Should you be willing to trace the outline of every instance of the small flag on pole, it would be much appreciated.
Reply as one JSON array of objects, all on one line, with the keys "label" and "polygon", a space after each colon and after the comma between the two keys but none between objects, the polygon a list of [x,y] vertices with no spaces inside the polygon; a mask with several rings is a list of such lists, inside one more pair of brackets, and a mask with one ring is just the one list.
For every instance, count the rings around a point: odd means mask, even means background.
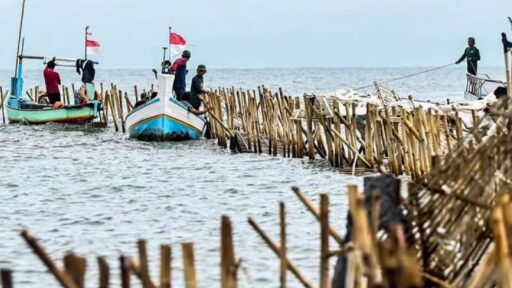
[{"label": "small flag on pole", "polygon": [[99,54],[100,52],[100,45],[99,41],[89,39],[89,36],[92,36],[92,33],[87,31],[86,33],[87,37],[86,40],[86,44],[87,54]]},{"label": "small flag on pole", "polygon": [[171,48],[170,50],[171,56],[181,56],[182,53],[186,48],[187,41],[180,35],[176,33],[172,32],[170,32],[169,39],[169,43]]}]

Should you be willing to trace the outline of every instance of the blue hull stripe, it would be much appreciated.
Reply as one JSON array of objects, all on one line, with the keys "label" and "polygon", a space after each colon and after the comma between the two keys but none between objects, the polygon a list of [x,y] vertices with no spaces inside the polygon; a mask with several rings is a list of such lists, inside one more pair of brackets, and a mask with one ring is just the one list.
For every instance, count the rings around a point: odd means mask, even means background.
[{"label": "blue hull stripe", "polygon": [[142,140],[152,140],[156,141],[169,140],[177,140],[198,139],[202,136],[202,132],[187,126],[171,118],[161,115],[145,121],[142,121],[134,125],[129,131],[130,137]]}]

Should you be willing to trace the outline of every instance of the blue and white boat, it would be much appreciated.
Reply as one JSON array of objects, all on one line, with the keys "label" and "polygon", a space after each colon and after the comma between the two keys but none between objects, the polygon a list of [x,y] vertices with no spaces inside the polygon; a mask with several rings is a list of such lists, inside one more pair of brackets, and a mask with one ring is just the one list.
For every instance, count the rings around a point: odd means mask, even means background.
[{"label": "blue and white boat", "polygon": [[128,129],[130,138],[147,141],[166,141],[189,140],[199,139],[203,135],[207,120],[204,116],[198,116],[189,111],[187,106],[173,97],[172,92],[172,86],[174,79],[174,75],[170,74],[160,74],[157,76],[158,82],[158,95],[144,104],[133,109],[126,117],[125,123]]}]

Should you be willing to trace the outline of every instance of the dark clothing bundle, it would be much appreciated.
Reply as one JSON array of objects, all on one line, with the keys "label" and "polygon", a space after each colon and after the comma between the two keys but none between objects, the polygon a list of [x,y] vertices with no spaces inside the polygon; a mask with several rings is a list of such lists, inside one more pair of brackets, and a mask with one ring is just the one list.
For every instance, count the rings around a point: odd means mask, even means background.
[{"label": "dark clothing bundle", "polygon": [[94,64],[92,61],[88,60],[84,60],[78,59],[76,62],[76,70],[78,74],[82,74],[82,79],[81,79],[84,84],[87,83],[93,83],[95,76],[95,71]]}]

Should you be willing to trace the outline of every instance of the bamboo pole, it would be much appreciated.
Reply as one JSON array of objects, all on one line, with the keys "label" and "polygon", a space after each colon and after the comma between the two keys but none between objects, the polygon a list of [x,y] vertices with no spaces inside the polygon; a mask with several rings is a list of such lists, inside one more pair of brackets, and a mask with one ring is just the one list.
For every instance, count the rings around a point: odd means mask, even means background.
[{"label": "bamboo pole", "polygon": [[304,94],[304,99],[306,115],[307,129],[308,152],[309,159],[313,160],[315,159],[315,155],[314,151],[312,129],[313,131],[312,125],[313,127],[312,118],[312,108],[310,102],[311,98],[305,95]]},{"label": "bamboo pole", "polygon": [[12,273],[12,271],[7,269],[1,269],[0,272],[0,277],[2,286],[0,287],[5,288],[13,288]]},{"label": "bamboo pole", "polygon": [[205,101],[205,99],[201,97],[202,102],[204,103],[208,110],[208,114],[223,128],[230,138],[234,136],[233,135],[231,131],[229,129],[223,122],[220,118],[216,116],[213,110],[213,107],[209,105],[211,104],[209,102]]},{"label": "bamboo pole", "polygon": [[141,239],[137,241],[137,246],[138,250],[140,267],[141,277],[143,288],[155,288],[155,286],[152,282],[150,276],[148,262],[146,245],[146,241]]},{"label": "bamboo pole", "polygon": [[160,248],[160,284],[159,288],[169,288],[171,287],[172,273],[171,267],[172,255],[172,251],[170,246],[168,245],[161,245]]},{"label": "bamboo pole", "polygon": [[120,256],[119,258],[121,274],[121,287],[124,288],[131,288],[130,281],[129,262],[127,258],[124,256]]},{"label": "bamboo pole", "polygon": [[504,223],[502,207],[498,207],[494,209],[492,214],[493,226],[493,230],[495,238],[496,248],[496,258],[498,266],[501,272],[499,279],[501,285],[499,286],[508,288],[512,287],[512,275],[510,272],[512,267],[511,264],[509,247]]},{"label": "bamboo pole", "polygon": [[86,259],[75,255],[72,252],[65,255],[64,260],[65,273],[67,273],[75,284],[80,288],[84,288],[85,286]]},{"label": "bamboo pole", "polygon": [[[279,249],[273,242],[259,226],[252,218],[248,218],[248,222],[251,226],[259,235],[274,253],[279,257],[280,254]],[[310,288],[314,287],[300,272],[291,261],[287,258],[286,259],[287,267],[301,283],[305,287]]]},{"label": "bamboo pole", "polygon": [[197,288],[198,286],[196,278],[195,262],[194,257],[194,244],[192,243],[182,243],[182,247],[183,265],[184,269],[185,287],[188,288]]},{"label": "bamboo pole", "polygon": [[330,288],[329,269],[329,200],[327,194],[322,194],[320,201],[320,220],[321,232],[320,237],[321,241],[320,254],[320,281],[319,288]]},{"label": "bamboo pole", "polygon": [[127,113],[131,113],[130,112],[133,108],[133,104],[131,103],[129,99],[128,94],[129,93],[125,92],[124,97],[126,103]]},{"label": "bamboo pole", "polygon": [[230,219],[226,216],[222,216],[221,223],[221,288],[236,288],[237,286],[236,266],[235,259],[235,254],[233,245],[232,234],[232,228]]},{"label": "bamboo pole", "polygon": [[[313,215],[319,222],[320,220],[320,211],[316,208],[312,202],[299,188],[294,186],[293,188],[292,186],[292,191],[296,194],[299,199]],[[329,224],[329,234],[340,244],[338,245],[343,245],[343,239],[340,235],[340,234],[336,232],[334,228],[332,228]]]},{"label": "bamboo pole", "polygon": [[284,202],[279,202],[280,212],[280,247],[279,251],[280,261],[280,288],[286,288],[287,284],[286,280],[287,264],[287,254],[286,223],[285,206]]},{"label": "bamboo pole", "polygon": [[121,90],[119,90],[118,93],[118,111],[123,133],[126,133],[125,122],[124,118],[123,103],[123,94]]},{"label": "bamboo pole", "polygon": [[66,105],[70,105],[69,89],[70,88],[66,86],[65,91],[65,93]]},{"label": "bamboo pole", "polygon": [[0,86],[0,107],[2,111],[2,116],[3,124],[5,124],[6,123],[5,118],[5,113],[4,96],[2,86]]},{"label": "bamboo pole", "polygon": [[[114,123],[116,133],[117,132],[119,131],[119,127],[117,122],[114,105],[115,105],[115,94],[111,94],[108,92],[107,91],[108,100],[112,118],[112,119]],[[113,93],[115,93],[114,91]]]},{"label": "bamboo pole", "polygon": [[48,269],[55,277],[61,285],[65,288],[79,288],[73,281],[68,274],[61,270],[57,268],[57,267],[50,258],[44,250],[42,246],[40,246],[36,239],[32,236],[30,232],[24,229],[21,233],[22,237],[31,248],[33,251],[45,265]]},{"label": "bamboo pole", "polygon": [[109,266],[107,262],[104,257],[98,257],[97,260],[100,274],[99,283],[99,288],[108,288],[109,286],[109,276],[110,272],[109,271]]},{"label": "bamboo pole", "polygon": [[139,98],[138,89],[137,85],[134,85],[135,101],[135,103],[139,101]]}]

